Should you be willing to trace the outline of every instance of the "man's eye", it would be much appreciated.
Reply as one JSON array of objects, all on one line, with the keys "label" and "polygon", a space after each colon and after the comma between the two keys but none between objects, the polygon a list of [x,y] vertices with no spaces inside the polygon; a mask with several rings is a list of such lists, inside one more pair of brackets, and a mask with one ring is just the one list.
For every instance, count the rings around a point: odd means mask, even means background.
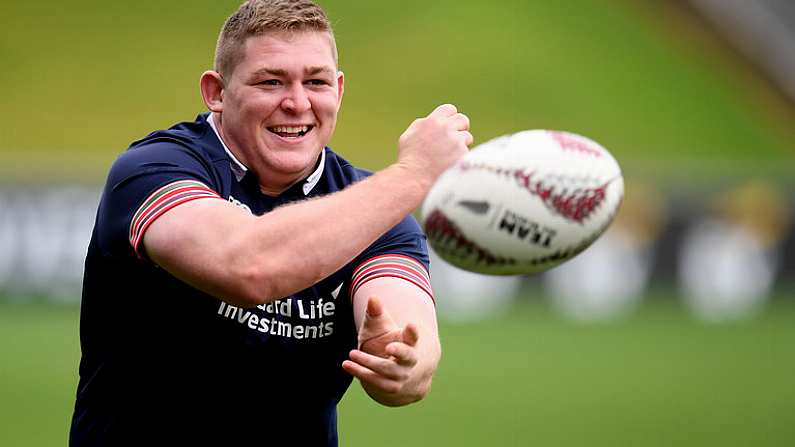
[{"label": "man's eye", "polygon": [[280,85],[280,81],[276,79],[267,79],[269,80],[264,80],[257,83],[259,85],[273,86],[277,86]]},{"label": "man's eye", "polygon": [[326,81],[321,79],[312,79],[306,82],[309,83],[307,84],[319,86],[323,85],[327,85],[330,84]]}]

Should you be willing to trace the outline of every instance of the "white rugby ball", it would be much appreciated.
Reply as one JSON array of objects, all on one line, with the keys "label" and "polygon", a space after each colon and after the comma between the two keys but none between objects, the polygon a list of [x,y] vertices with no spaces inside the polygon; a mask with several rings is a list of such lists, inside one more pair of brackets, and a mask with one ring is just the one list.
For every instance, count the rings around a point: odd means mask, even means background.
[{"label": "white rugby ball", "polygon": [[478,273],[505,275],[538,273],[560,264],[586,249],[605,231],[618,211],[624,192],[623,179],[619,165],[609,152],[594,141],[573,133],[545,130],[529,130],[497,138],[479,145],[438,178],[422,205],[421,220],[431,246],[444,259],[455,266]]}]

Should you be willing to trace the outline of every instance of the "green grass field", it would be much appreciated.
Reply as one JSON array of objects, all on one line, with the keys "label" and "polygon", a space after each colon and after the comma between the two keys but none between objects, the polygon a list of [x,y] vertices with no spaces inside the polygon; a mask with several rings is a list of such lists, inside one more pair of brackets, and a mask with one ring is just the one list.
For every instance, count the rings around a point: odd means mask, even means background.
[{"label": "green grass field", "polygon": [[[757,320],[709,326],[688,317],[676,300],[660,294],[650,297],[637,313],[616,323],[576,324],[559,317],[538,297],[528,298],[505,317],[477,323],[442,325],[444,356],[429,399],[417,405],[400,409],[382,408],[370,401],[355,384],[340,407],[340,433],[342,446],[628,446],[782,446],[795,444],[795,299],[785,293],[775,297]],[[37,446],[64,445],[70,416],[79,354],[77,333],[78,313],[76,308],[0,303],[0,446]]]}]

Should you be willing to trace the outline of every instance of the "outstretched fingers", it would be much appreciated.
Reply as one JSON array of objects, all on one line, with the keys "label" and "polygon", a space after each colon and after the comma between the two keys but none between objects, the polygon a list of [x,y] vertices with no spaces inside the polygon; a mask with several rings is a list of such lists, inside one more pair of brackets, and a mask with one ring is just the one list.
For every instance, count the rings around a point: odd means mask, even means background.
[{"label": "outstretched fingers", "polygon": [[344,370],[362,382],[376,387],[388,393],[395,393],[399,392],[401,388],[401,384],[394,380],[383,376],[368,368],[350,360],[346,360],[341,364]]},{"label": "outstretched fingers", "polygon": [[401,341],[392,342],[386,346],[385,350],[386,354],[392,357],[396,363],[402,366],[411,367],[415,366],[418,361],[418,355],[415,348],[419,339],[419,334],[416,325],[411,323],[402,329],[400,337]]},{"label": "outstretched fingers", "polygon": [[352,350],[349,355],[350,360],[386,378],[399,381],[407,378],[408,374],[408,370],[394,358],[384,358],[363,352],[359,350]]},{"label": "outstretched fingers", "polygon": [[416,365],[418,361],[416,350],[404,343],[396,342],[392,342],[386,348],[386,353],[393,357],[395,362],[402,366],[408,367],[412,367]]},{"label": "outstretched fingers", "polygon": [[349,359],[342,362],[342,369],[359,380],[367,393],[377,401],[390,406],[404,405],[421,399],[427,392],[427,382],[422,380],[422,371],[418,365],[420,361],[420,352],[417,348],[420,334],[417,325],[411,322],[405,326],[389,333],[390,338],[379,350],[367,351],[360,349],[350,350]]}]

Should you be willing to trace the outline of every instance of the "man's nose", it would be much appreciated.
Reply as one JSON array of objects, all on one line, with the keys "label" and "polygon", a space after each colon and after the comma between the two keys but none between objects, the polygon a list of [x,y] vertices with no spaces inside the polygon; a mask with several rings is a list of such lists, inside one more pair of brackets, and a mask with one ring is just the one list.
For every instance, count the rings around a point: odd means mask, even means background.
[{"label": "man's nose", "polygon": [[282,101],[281,107],[293,113],[301,113],[310,109],[311,107],[311,103],[303,85],[299,83],[297,83],[291,87]]}]

